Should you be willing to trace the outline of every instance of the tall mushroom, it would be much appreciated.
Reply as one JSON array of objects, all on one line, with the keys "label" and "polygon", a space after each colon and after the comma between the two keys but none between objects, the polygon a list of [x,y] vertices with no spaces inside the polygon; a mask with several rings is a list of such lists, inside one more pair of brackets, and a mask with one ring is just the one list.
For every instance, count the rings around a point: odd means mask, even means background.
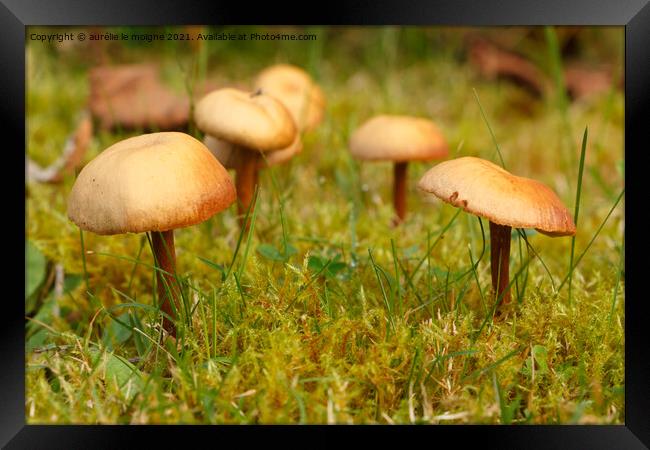
[{"label": "tall mushroom", "polygon": [[533,228],[542,233],[553,237],[575,235],[576,228],[570,213],[553,191],[545,185],[538,181],[513,175],[491,162],[475,157],[462,157],[440,163],[426,172],[417,185],[420,189],[470,213],[488,219],[490,223],[491,263],[492,286],[498,298],[503,292],[502,303],[510,303],[509,280],[509,258],[511,235],[511,228]]},{"label": "tall mushroom", "polygon": [[325,106],[325,98],[321,89],[312,79],[306,71],[294,65],[286,64],[277,64],[267,68],[260,72],[255,81],[255,88],[281,101],[291,114],[297,125],[299,131],[309,131],[315,128],[323,119]]},{"label": "tall mushroom", "polygon": [[448,146],[441,132],[433,122],[427,119],[407,116],[389,115],[380,115],[372,118],[361,125],[353,134],[350,140],[350,150],[354,157],[361,160],[385,160],[394,162],[394,181],[393,198],[396,215],[395,224],[402,222],[406,215],[406,189],[407,167],[409,161],[440,159],[446,157],[448,153]]},{"label": "tall mushroom", "polygon": [[[180,288],[176,281],[175,251],[173,230],[202,222],[231,205],[236,197],[234,185],[226,170],[200,141],[186,134],[177,132],[160,132],[129,138],[110,146],[84,167],[74,184],[68,200],[67,214],[70,219],[82,229],[101,235],[129,233],[151,232],[155,265],[162,270],[157,270],[158,301],[163,312],[175,319],[174,311],[180,308]],[[173,322],[166,317],[163,321],[163,328],[175,337],[176,332]]]},{"label": "tall mushroom", "polygon": [[285,149],[295,141],[297,132],[295,123],[287,109],[277,100],[258,91],[251,93],[231,88],[224,88],[209,93],[197,103],[194,115],[197,127],[208,135],[230,144],[239,155],[236,170],[236,183],[240,221],[243,226],[248,227],[243,222],[244,214],[251,204],[260,166],[261,154]]}]

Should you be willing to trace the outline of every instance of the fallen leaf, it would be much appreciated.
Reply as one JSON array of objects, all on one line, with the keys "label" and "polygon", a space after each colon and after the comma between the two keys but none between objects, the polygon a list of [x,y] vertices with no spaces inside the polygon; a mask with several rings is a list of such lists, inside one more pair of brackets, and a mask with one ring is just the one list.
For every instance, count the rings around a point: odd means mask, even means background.
[{"label": "fallen leaf", "polygon": [[588,67],[579,63],[575,63],[567,66],[564,72],[565,83],[568,94],[574,99],[579,99],[607,91],[613,86],[613,81],[611,71],[606,68],[602,67],[597,68],[593,67]]},{"label": "fallen leaf", "polygon": [[90,109],[94,117],[98,119],[101,128],[106,130],[118,127],[129,129],[166,130],[180,129],[187,124],[189,117],[189,102],[187,98],[176,94],[162,84],[156,66],[148,64],[133,64],[131,65],[107,66],[94,67],[90,72]]},{"label": "fallen leaf", "polygon": [[515,26],[511,27],[482,28],[479,33],[476,30],[468,29],[465,38],[469,44],[475,39],[483,39],[492,43],[498,47],[504,49],[514,49],[522,42],[533,38],[535,34],[535,30],[524,26]]},{"label": "fallen leaf", "polygon": [[531,62],[520,55],[510,51],[504,50],[484,39],[476,37],[470,40],[469,59],[471,64],[473,64],[483,76],[489,79],[508,79],[525,88],[535,96],[540,97],[547,91],[547,82],[543,73]]}]

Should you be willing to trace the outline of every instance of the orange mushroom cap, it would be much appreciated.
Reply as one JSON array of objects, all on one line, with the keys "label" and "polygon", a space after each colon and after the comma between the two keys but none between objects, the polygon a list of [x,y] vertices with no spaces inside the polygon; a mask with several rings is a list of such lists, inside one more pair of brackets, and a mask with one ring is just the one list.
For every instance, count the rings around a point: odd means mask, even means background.
[{"label": "orange mushroom cap", "polygon": [[533,228],[541,233],[551,236],[567,236],[575,234],[576,228],[570,213],[555,193],[548,187],[539,181],[513,175],[492,162],[474,157],[462,157],[438,164],[426,172],[418,184],[418,188],[470,213],[488,219],[494,223],[519,228]]},{"label": "orange mushroom cap", "polygon": [[186,134],[177,132],[163,132],[142,135],[120,141],[106,149],[83,168],[74,184],[68,200],[67,215],[79,228],[103,235],[118,234],[127,232],[166,231],[199,223],[230,206],[236,199],[235,187],[227,171],[201,142]]},{"label": "orange mushroom cap", "polygon": [[350,140],[350,151],[356,158],[364,160],[385,160],[398,162],[402,161],[425,160],[444,158],[448,153],[448,147],[443,135],[436,125],[430,120],[416,117],[393,115],[378,115],[365,122],[355,131]]}]

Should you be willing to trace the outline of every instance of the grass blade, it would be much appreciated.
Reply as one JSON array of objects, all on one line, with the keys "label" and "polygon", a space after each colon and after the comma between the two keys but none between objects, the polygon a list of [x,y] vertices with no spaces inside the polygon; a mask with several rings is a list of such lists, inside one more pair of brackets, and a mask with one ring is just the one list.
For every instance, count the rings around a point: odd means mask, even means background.
[{"label": "grass blade", "polygon": [[[249,253],[252,241],[252,237],[254,233],[255,226],[257,213],[258,209],[259,185],[257,185],[253,196],[252,205],[252,213],[250,225],[248,232],[247,240],[245,250],[237,272],[238,279],[241,280],[241,276],[244,270],[245,266]],[[250,211],[250,206],[243,223],[247,223],[248,218]]]},{"label": "grass blade", "polygon": [[506,361],[510,359],[523,351],[526,347],[525,345],[517,348],[495,362],[481,369],[478,369],[469,375],[462,379],[465,381],[470,380],[478,377],[481,375],[494,369]]},{"label": "grass blade", "polygon": [[562,113],[563,117],[566,117],[568,102],[566,93],[561,51],[555,30],[552,26],[546,26],[544,30],[547,44],[548,52],[549,65],[551,69],[553,80],[556,90],[556,101],[558,107]]},{"label": "grass blade", "polygon": [[424,256],[419,262],[411,274],[408,278],[408,282],[411,282],[422,265],[427,258],[430,253],[437,244],[441,239],[444,234],[451,226],[458,216],[462,210],[458,209],[452,218],[441,230],[438,234],[435,241],[427,249],[427,251]]},{"label": "grass blade", "polygon": [[621,247],[619,262],[617,269],[617,276],[613,294],[612,299],[612,303],[608,317],[608,324],[612,325],[611,324],[612,319],[614,314],[617,298],[618,290],[623,270],[624,261],[625,237],[623,236]]},{"label": "grass blade", "polygon": [[131,292],[132,283],[134,278],[135,273],[142,251],[144,247],[145,239],[146,238],[142,237],[141,236],[139,249],[136,257],[136,261],[133,266],[129,279],[128,288],[127,286],[127,291]]},{"label": "grass blade", "polygon": [[85,245],[83,235],[83,231],[80,227],[79,231],[80,235],[81,253],[82,259],[82,263],[84,275],[84,280],[86,288],[86,291],[89,291],[89,284],[87,268],[86,264]]},{"label": "grass blade", "polygon": [[558,288],[556,293],[559,293],[571,274],[575,269],[578,265],[593,243],[599,234],[609,218],[624,195],[626,189],[623,189],[617,198],[615,202],[603,221],[586,247],[577,259],[571,268],[569,273],[565,277]]},{"label": "grass blade", "polygon": [[475,336],[470,340],[473,345],[477,340],[485,326],[493,317],[505,294],[507,292],[511,289],[515,281],[527,267],[531,260],[529,257],[515,275],[510,281],[507,286],[498,296],[489,314],[487,314]]},{"label": "grass blade", "polygon": [[502,166],[504,169],[506,168],[504,160],[498,143],[486,115],[481,103],[477,92],[475,88],[473,88],[473,92],[479,106],[480,111],[483,119],[487,126],[491,136],[494,144]]},{"label": "grass blade", "polygon": [[[586,150],[586,146],[588,135],[588,127],[585,127],[582,143],[580,161],[576,194],[574,217],[574,223],[577,228],[578,225],[578,219],[581,195],[584,166]],[[569,271],[568,300],[569,305],[571,305],[572,293],[572,283],[573,263],[574,257],[576,236],[574,235],[571,242],[571,247]]]},{"label": "grass blade", "polygon": [[[372,255],[372,250],[368,249],[370,260],[374,270],[381,290],[382,296],[388,315],[389,322],[393,331],[395,330],[395,325],[393,320],[393,316],[389,300],[381,278],[379,270],[376,264]],[[383,276],[387,279],[385,275]]]},{"label": "grass blade", "polygon": [[395,239],[391,238],[391,247],[393,259],[396,285],[395,286],[395,297],[398,302],[398,310],[397,312],[400,316],[402,312],[402,306],[401,301],[402,301],[400,293],[401,291],[400,283],[400,279],[398,259],[394,240]]},{"label": "grass blade", "polygon": [[527,246],[527,252],[533,251],[533,256],[539,260],[550,279],[553,291],[556,292],[555,281],[548,267],[538,253],[534,248],[529,242],[525,233],[521,229],[517,229],[520,238],[523,238]]}]

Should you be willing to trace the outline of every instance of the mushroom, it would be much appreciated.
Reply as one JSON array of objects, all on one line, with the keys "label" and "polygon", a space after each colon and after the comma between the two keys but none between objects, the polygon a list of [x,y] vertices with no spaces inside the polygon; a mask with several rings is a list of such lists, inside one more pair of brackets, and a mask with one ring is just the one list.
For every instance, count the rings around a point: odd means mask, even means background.
[{"label": "mushroom", "polygon": [[307,72],[296,66],[288,64],[276,64],[265,69],[259,74],[255,82],[255,88],[281,101],[291,114],[297,126],[299,131],[308,131],[313,129],[323,120],[325,104],[325,98],[321,89],[312,79]]},{"label": "mushroom", "polygon": [[284,149],[294,143],[297,133],[296,126],[289,112],[279,101],[258,91],[251,93],[232,88],[224,88],[209,93],[197,103],[194,115],[197,127],[208,135],[232,145],[231,152],[239,153],[236,159],[236,182],[240,223],[243,227],[244,216],[252,201],[262,154]]},{"label": "mushroom", "polygon": [[394,223],[398,224],[404,220],[406,213],[406,187],[407,167],[408,161],[440,159],[448,155],[448,146],[441,132],[433,122],[427,119],[407,116],[389,115],[380,115],[372,118],[364,123],[355,131],[350,140],[350,149],[353,156],[358,159],[365,160],[386,160],[394,162],[394,183],[393,198],[396,215]]},{"label": "mushroom", "polygon": [[[201,142],[186,134],[178,132],[161,132],[137,136],[120,141],[107,148],[82,169],[73,186],[68,200],[67,213],[69,218],[82,229],[101,235],[129,233],[151,232],[154,260],[157,270],[158,299],[161,309],[170,317],[175,318],[173,311],[180,308],[180,288],[176,282],[175,251],[173,230],[202,222],[231,205],[235,200],[236,195],[233,183],[226,170],[214,157]],[[162,327],[174,337],[176,332],[173,322],[165,316]]]},{"label": "mushroom", "polygon": [[[212,153],[226,169],[235,169],[241,164],[242,156],[241,152],[238,152],[235,145],[209,135],[205,135],[203,142]],[[257,170],[285,163],[302,151],[303,145],[299,133],[296,137],[291,145],[283,149],[271,152],[261,158],[257,162]]]},{"label": "mushroom", "polygon": [[491,263],[492,286],[498,298],[502,296],[502,303],[510,303],[509,280],[509,258],[511,235],[511,228],[532,228],[551,237],[575,235],[576,228],[570,213],[557,196],[550,188],[538,181],[513,175],[494,163],[475,157],[462,157],[440,163],[426,172],[418,184],[418,188],[470,213],[488,219],[490,224]]}]

